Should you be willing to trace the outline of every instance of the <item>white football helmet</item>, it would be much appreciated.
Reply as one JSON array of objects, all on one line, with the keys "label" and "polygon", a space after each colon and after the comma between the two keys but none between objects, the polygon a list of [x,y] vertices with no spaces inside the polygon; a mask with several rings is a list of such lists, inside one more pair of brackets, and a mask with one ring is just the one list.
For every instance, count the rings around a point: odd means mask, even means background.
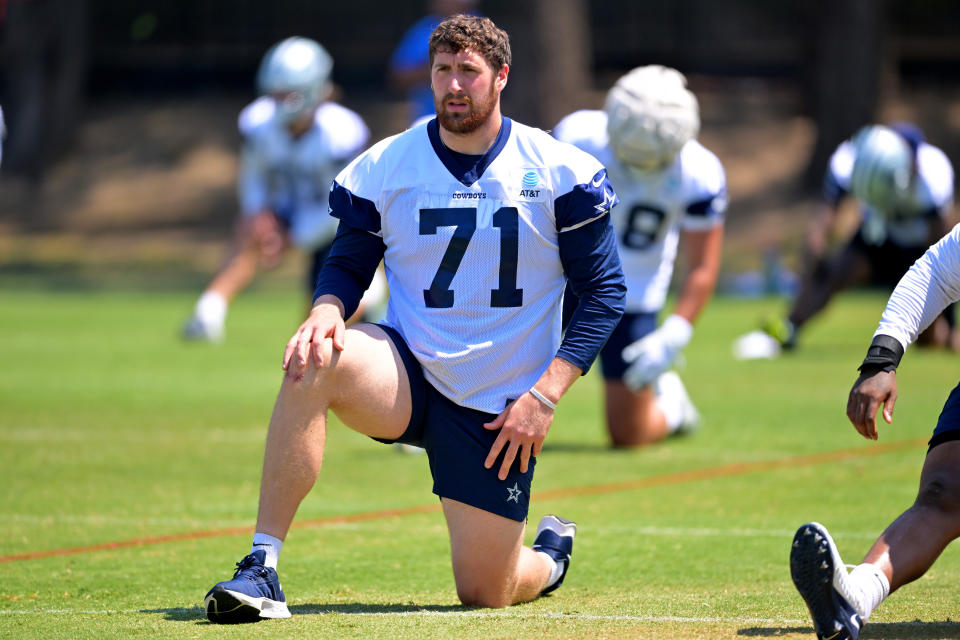
[{"label": "white football helmet", "polygon": [[884,212],[894,209],[909,190],[914,160],[911,147],[903,137],[888,127],[879,125],[870,125],[861,129],[853,138],[855,158],[851,176],[851,193],[875,209]]},{"label": "white football helmet", "polygon": [[264,56],[260,64],[256,80],[258,92],[263,95],[272,94],[278,95],[285,94],[282,99],[276,100],[279,117],[285,122],[294,120],[316,108],[330,93],[330,76],[334,62],[328,52],[316,41],[302,37],[290,37],[272,46]]},{"label": "white football helmet", "polygon": [[655,64],[636,68],[620,78],[608,93],[604,109],[608,118],[607,130],[611,147],[617,158],[626,164],[645,170],[651,170],[664,166],[673,160],[684,144],[698,135],[700,123],[698,102],[693,93],[687,89],[685,76],[674,69]]}]

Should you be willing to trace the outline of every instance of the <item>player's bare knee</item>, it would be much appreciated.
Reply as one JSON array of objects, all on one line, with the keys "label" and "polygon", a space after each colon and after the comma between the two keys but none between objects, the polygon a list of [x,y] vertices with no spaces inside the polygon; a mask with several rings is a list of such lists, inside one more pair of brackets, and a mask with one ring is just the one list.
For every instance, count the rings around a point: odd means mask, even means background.
[{"label": "player's bare knee", "polygon": [[338,372],[337,366],[339,358],[339,353],[333,349],[330,340],[325,340],[322,349],[323,367],[316,367],[312,350],[307,356],[307,362],[305,366],[299,366],[295,361],[291,363],[284,376],[283,387],[291,391],[312,390],[329,386],[331,380]]},{"label": "player's bare knee", "polygon": [[498,585],[492,588],[477,583],[466,585],[457,583],[457,593],[462,605],[487,608],[501,608],[511,605],[512,601],[505,589]]},{"label": "player's bare knee", "polygon": [[662,415],[655,415],[650,419],[643,419],[640,415],[633,414],[628,416],[610,417],[608,421],[609,433],[613,448],[629,448],[645,446],[661,440],[667,434],[666,425]]},{"label": "player's bare knee", "polygon": [[469,566],[458,566],[454,565],[454,575],[458,597],[464,605],[489,608],[502,608],[512,604],[512,596],[515,590],[519,576],[515,575],[511,576],[509,570],[506,575],[496,571],[486,571],[491,567]]},{"label": "player's bare knee", "polygon": [[924,474],[916,501],[917,506],[935,509],[944,513],[953,515],[960,518],[960,473],[950,470],[945,470]]},{"label": "player's bare knee", "polygon": [[637,447],[646,443],[638,432],[632,430],[616,429],[611,429],[610,434],[612,447],[617,448],[628,448]]},{"label": "player's bare knee", "polygon": [[305,389],[315,387],[321,379],[325,377],[324,372],[316,367],[310,362],[304,367],[298,367],[292,364],[284,375],[284,387],[289,387],[293,390]]}]

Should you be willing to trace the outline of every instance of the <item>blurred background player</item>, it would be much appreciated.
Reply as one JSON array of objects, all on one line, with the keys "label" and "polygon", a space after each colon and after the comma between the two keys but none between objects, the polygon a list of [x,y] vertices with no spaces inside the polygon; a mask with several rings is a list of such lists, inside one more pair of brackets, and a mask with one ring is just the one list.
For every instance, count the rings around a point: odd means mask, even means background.
[{"label": "blurred background player", "polygon": [[[712,295],[719,269],[727,195],[724,169],[715,155],[696,141],[700,123],[697,98],[687,89],[685,76],[674,69],[654,65],[635,68],[621,78],[608,93],[604,110],[580,110],[565,117],[553,131],[556,138],[570,142],[598,158],[607,168],[621,201],[612,214],[627,285],[626,312],[599,356],[605,381],[605,402],[608,429],[614,446],[636,446],[657,442],[668,435],[697,427],[699,417],[678,375],[670,369],[693,335],[693,323]],[[657,315],[664,307],[681,236],[688,270],[672,313],[657,327]]]},{"label": "blurred background player", "polygon": [[[791,577],[809,609],[819,639],[855,640],[873,610],[894,590],[923,576],[951,541],[960,535],[960,384],[949,395],[929,443],[920,478],[920,487],[914,504],[887,527],[862,560],[849,574],[827,529],[815,521],[801,526],[795,535],[790,558]],[[896,370],[905,351],[948,305],[960,300],[960,224],[925,253],[906,273],[891,294],[847,402],[847,416],[860,434],[871,440],[878,439],[876,416],[881,410],[885,421],[891,424],[897,395]]]},{"label": "blurred background player", "polygon": [[255,80],[260,97],[248,106],[239,115],[239,127],[243,143],[237,187],[241,211],[229,257],[196,303],[194,313],[183,328],[183,337],[193,340],[222,341],[229,302],[251,282],[259,268],[275,268],[291,246],[313,253],[307,285],[311,299],[319,270],[336,232],[337,221],[328,214],[328,195],[335,175],[367,145],[370,131],[356,113],[327,99],[331,91],[332,58],[320,44],[308,38],[292,37],[275,44],[263,57]]},{"label": "blurred background player", "polygon": [[430,84],[430,64],[428,52],[429,37],[436,27],[448,16],[458,14],[473,14],[477,5],[477,0],[428,0],[428,13],[407,29],[391,55],[388,66],[388,76],[392,87],[407,97],[409,110],[407,122],[412,123],[426,116],[433,117],[435,113],[433,93]]},{"label": "blurred background player", "polygon": [[[800,329],[813,317],[824,309],[835,293],[855,285],[868,283],[892,289],[915,260],[949,228],[953,196],[953,171],[950,161],[940,149],[926,142],[920,129],[910,123],[897,123],[889,126],[871,125],[863,128],[852,138],[842,143],[831,157],[824,185],[824,205],[808,231],[804,260],[804,274],[799,291],[787,318],[767,320],[763,330],[775,339],[770,345],[771,352],[795,347]],[[829,238],[838,225],[840,205],[849,194],[857,198],[861,220],[857,231],[842,249],[834,255],[828,255]],[[918,344],[960,347],[953,326],[952,306],[918,339]]]}]

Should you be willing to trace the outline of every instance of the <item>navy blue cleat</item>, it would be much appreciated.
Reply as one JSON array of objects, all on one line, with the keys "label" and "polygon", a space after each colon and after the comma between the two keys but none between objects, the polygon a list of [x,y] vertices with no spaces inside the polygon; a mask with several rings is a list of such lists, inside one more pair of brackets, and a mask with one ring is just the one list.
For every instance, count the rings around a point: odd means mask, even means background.
[{"label": "navy blue cleat", "polygon": [[819,640],[857,640],[864,622],[852,603],[854,599],[848,584],[846,567],[842,561],[834,543],[826,529],[818,523],[812,522],[800,527],[794,537],[790,557],[790,568],[793,581],[808,609],[814,624],[814,629]]},{"label": "navy blue cleat", "polygon": [[560,587],[570,566],[573,543],[577,528],[574,522],[552,515],[545,515],[539,522],[535,539],[532,546],[533,550],[545,553],[562,566],[562,572],[557,582],[544,589],[543,594],[549,593]]},{"label": "navy blue cleat", "polygon": [[220,624],[230,624],[254,622],[267,618],[289,618],[291,615],[287,607],[276,570],[264,565],[265,553],[261,551],[256,551],[240,560],[232,580],[217,583],[204,597],[204,607],[209,621]]}]

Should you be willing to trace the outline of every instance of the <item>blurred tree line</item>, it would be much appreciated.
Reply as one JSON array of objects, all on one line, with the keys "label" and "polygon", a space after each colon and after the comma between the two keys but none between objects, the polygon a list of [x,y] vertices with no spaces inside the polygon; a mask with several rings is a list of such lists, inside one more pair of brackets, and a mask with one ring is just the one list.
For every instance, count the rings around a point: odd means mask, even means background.
[{"label": "blurred tree line", "polygon": [[[603,90],[619,74],[639,64],[662,63],[686,72],[727,77],[761,76],[792,79],[802,87],[805,110],[817,125],[817,142],[809,162],[806,186],[817,187],[832,148],[859,126],[875,119],[883,85],[895,82],[908,66],[937,74],[957,74],[960,43],[954,32],[960,16],[960,4],[949,0],[784,0],[775,4],[762,0],[603,0],[485,0],[479,8],[510,33],[514,57],[510,91],[504,94],[505,111],[523,121],[549,129],[565,113],[584,106],[588,91]],[[153,0],[0,0],[0,101],[5,111],[9,134],[4,147],[4,170],[40,179],[44,171],[68,147],[86,101],[108,93],[170,93],[248,87],[260,56],[271,43],[294,33],[319,39],[335,56],[335,81],[348,88],[387,89],[384,64],[404,29],[423,14],[427,3],[359,0],[349,3],[313,2],[309,0]]]}]

